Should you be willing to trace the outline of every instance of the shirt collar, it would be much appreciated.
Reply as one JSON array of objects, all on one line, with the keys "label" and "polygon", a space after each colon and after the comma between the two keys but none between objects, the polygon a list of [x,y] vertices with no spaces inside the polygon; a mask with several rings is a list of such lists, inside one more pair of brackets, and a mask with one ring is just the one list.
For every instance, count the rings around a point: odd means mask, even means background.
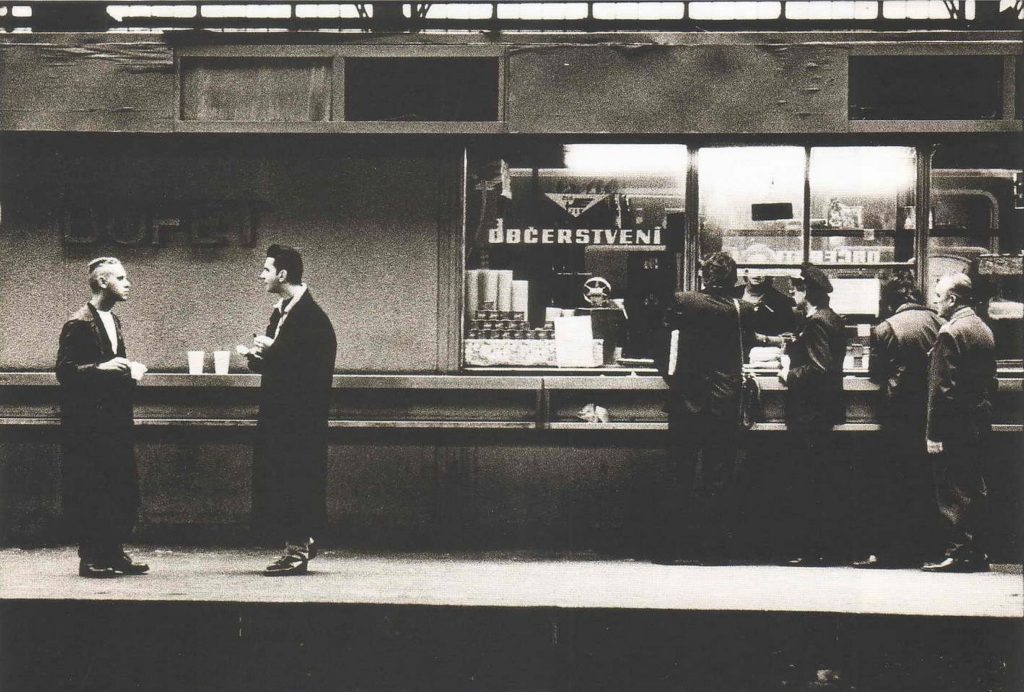
[{"label": "shirt collar", "polygon": [[289,313],[294,306],[305,294],[307,290],[307,286],[305,284],[301,284],[296,290],[295,295],[285,305],[286,300],[282,298],[275,304],[274,308],[285,314]]},{"label": "shirt collar", "polygon": [[950,322],[966,317],[970,316],[975,314],[973,308],[965,306],[958,309],[950,316],[949,320]]}]

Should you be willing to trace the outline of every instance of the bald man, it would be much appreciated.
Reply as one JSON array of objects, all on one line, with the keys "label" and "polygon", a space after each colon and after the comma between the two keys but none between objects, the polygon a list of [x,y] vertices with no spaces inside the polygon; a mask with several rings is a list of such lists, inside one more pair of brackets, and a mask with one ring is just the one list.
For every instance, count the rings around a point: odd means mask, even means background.
[{"label": "bald man", "polygon": [[976,531],[987,494],[981,466],[991,431],[992,396],[996,387],[994,334],[972,308],[973,290],[971,281],[965,274],[950,274],[937,281],[934,297],[936,310],[949,321],[939,329],[937,341],[930,354],[926,447],[932,462],[937,504],[947,528],[945,559],[921,567],[926,572],[976,572],[989,570],[988,556],[976,545]]},{"label": "bald man", "polygon": [[138,482],[133,445],[133,392],[142,367],[128,360],[120,322],[112,311],[116,305],[128,299],[131,287],[124,267],[117,258],[101,257],[88,264],[91,299],[66,321],[61,332],[55,373],[60,384],[63,457],[63,482],[65,514],[76,534],[79,545],[79,575],[88,578],[105,578],[146,573],[148,566],[133,562],[122,548],[135,523],[139,500]]}]

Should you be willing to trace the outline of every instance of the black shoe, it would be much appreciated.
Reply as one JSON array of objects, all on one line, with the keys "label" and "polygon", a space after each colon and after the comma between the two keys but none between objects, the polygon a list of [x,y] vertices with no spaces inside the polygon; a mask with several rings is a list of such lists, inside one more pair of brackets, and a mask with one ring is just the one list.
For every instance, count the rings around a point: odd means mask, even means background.
[{"label": "black shoe", "polygon": [[90,562],[80,559],[79,572],[80,577],[101,579],[104,578],[113,578],[119,576],[111,567]]},{"label": "black shoe", "polygon": [[123,552],[109,563],[109,567],[120,574],[131,575],[142,575],[149,571],[149,566],[145,564],[133,562],[129,556]]},{"label": "black shoe", "polygon": [[919,565],[919,563],[909,558],[902,558],[880,557],[872,553],[864,559],[853,562],[849,566],[861,569],[903,569]]},{"label": "black shoe", "polygon": [[308,573],[308,560],[301,556],[288,553],[284,555],[280,558],[266,567],[263,572],[263,576],[289,576],[302,575]]},{"label": "black shoe", "polygon": [[939,563],[927,563],[921,566],[921,571],[933,573],[968,573],[987,572],[991,569],[987,556],[983,556],[975,559],[960,559],[951,557],[947,557]]}]

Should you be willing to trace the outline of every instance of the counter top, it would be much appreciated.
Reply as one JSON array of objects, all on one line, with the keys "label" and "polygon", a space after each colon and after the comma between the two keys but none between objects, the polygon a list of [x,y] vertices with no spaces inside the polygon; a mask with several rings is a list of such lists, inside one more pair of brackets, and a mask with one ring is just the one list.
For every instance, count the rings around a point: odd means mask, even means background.
[{"label": "counter top", "polygon": [[[448,375],[426,374],[337,374],[333,376],[333,387],[339,389],[506,390],[659,390],[667,388],[661,377],[654,375],[632,375],[595,372],[591,374],[543,375],[524,375],[454,374]],[[192,375],[181,373],[147,373],[140,386],[158,388],[258,388],[261,381],[259,374],[243,373],[223,375],[210,374]],[[54,372],[0,372],[0,387],[56,387],[57,383]],[[1024,380],[1019,371],[999,372],[999,391],[1024,391]],[[846,375],[844,379],[844,391],[875,391],[880,388],[863,375]],[[782,391],[786,388],[773,374],[759,372],[757,379],[762,391]]]}]

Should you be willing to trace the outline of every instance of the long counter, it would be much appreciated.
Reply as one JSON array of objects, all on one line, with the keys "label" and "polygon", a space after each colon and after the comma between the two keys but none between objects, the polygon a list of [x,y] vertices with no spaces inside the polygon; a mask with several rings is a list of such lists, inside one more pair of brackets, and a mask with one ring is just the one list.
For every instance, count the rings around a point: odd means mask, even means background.
[{"label": "long counter", "polygon": [[[493,375],[481,373],[465,375],[424,375],[338,374],[332,379],[335,393],[330,420],[331,428],[480,429],[619,430],[654,431],[668,428],[663,408],[666,386],[659,376],[614,373],[592,374]],[[145,376],[138,390],[136,416],[139,426],[251,427],[256,425],[256,392],[261,378],[254,374],[210,374],[152,373]],[[53,426],[59,424],[56,379],[52,372],[0,372],[0,426]],[[879,387],[864,376],[848,375],[843,379],[848,401],[846,423],[835,428],[839,431],[862,432],[878,430]],[[1003,433],[1024,432],[1023,398],[1024,378],[1005,373],[1000,377],[994,430]],[[761,418],[753,427],[754,431],[783,431],[783,384],[767,372],[756,376],[763,396]],[[608,423],[588,423],[578,417],[580,410],[588,403],[600,405],[610,413]]]}]

